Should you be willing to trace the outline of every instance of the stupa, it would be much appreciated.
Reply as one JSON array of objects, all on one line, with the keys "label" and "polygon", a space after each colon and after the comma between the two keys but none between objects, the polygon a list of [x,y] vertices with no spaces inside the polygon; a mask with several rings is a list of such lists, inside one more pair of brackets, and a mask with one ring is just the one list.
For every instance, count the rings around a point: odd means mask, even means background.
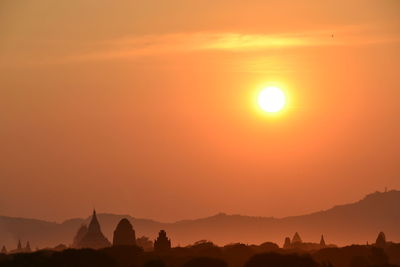
[{"label": "stupa", "polygon": [[124,218],[119,222],[114,232],[113,241],[113,246],[129,246],[136,245],[136,239],[135,232],[131,224],[128,219]]},{"label": "stupa", "polygon": [[94,209],[93,214],[91,220],[87,229],[87,231],[83,236],[82,238],[79,237],[80,231],[83,235],[84,230],[85,229],[81,227],[78,232],[76,238],[77,243],[75,247],[78,248],[85,248],[100,249],[102,248],[111,246],[111,244],[109,240],[105,237],[101,231],[100,225],[97,218],[96,213]]}]

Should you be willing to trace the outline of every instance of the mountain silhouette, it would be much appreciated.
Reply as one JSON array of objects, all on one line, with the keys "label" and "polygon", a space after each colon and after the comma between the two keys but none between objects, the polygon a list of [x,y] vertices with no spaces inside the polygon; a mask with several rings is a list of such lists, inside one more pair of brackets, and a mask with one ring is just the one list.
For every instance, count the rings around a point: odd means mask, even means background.
[{"label": "mountain silhouette", "polygon": [[[210,240],[217,244],[226,244],[236,242],[259,244],[268,241],[277,242],[281,247],[286,237],[298,232],[305,242],[314,242],[319,243],[322,233],[327,244],[334,243],[340,245],[374,243],[378,233],[383,231],[389,241],[400,241],[400,191],[393,190],[386,192],[376,192],[368,195],[358,202],[334,207],[330,209],[306,215],[281,218],[263,217],[254,217],[238,215],[229,215],[222,213],[210,217],[191,220],[184,220],[171,223],[163,223],[152,220],[135,218],[128,215],[98,214],[98,218],[104,235],[111,241],[116,226],[121,219],[126,218],[132,223],[137,237],[147,236],[154,241],[161,229],[166,230],[173,246],[191,244],[199,240]],[[30,242],[33,248],[53,247],[61,243],[70,245],[77,231],[82,224],[88,224],[90,217],[83,219],[71,219],[61,223],[49,222],[40,220],[0,216],[0,246],[4,245],[9,249],[15,248],[19,239]]]}]

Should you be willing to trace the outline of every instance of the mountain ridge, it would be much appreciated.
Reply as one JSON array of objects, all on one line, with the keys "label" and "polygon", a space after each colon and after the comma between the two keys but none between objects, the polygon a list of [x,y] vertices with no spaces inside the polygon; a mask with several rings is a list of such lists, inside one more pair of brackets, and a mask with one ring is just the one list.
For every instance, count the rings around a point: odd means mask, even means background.
[{"label": "mountain ridge", "polygon": [[[127,215],[122,215],[107,213],[99,213],[98,217],[104,233],[108,239],[112,241],[112,232],[120,219],[127,218],[131,221],[138,237],[144,235],[154,239],[160,229],[165,229],[175,245],[186,245],[202,239],[207,239],[221,245],[234,242],[251,243],[261,243],[267,241],[272,241],[281,244],[286,236],[290,236],[295,232],[299,232],[306,241],[316,242],[322,233],[328,238],[330,243],[345,244],[373,242],[378,232],[383,231],[387,233],[389,239],[400,240],[400,210],[400,191],[393,190],[385,192],[375,192],[367,195],[360,200],[349,204],[336,205],[331,208],[303,215],[291,216],[280,218],[220,213],[207,217],[192,219],[180,220],[173,222],[159,222],[151,219],[137,218]],[[0,246],[5,245],[12,250],[20,238],[24,242],[29,240],[33,247],[52,247],[60,243],[69,245],[79,226],[88,222],[89,218],[71,218],[60,223],[28,218],[19,218],[4,216],[0,216]]]}]

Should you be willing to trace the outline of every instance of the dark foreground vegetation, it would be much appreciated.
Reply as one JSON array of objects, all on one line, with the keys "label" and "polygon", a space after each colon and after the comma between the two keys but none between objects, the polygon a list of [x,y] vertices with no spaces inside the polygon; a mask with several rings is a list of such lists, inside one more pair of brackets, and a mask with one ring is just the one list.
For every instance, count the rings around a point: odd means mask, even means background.
[{"label": "dark foreground vegetation", "polygon": [[355,267],[391,267],[400,266],[400,244],[391,244],[384,247],[370,246],[366,245],[362,246],[357,245],[340,248],[327,248],[316,251],[307,252],[296,250],[281,249],[274,243],[265,243],[259,246],[239,244],[234,244],[221,247],[216,246],[210,242],[204,242],[188,247],[177,247],[164,252],[144,252],[141,248],[134,246],[123,246],[111,247],[99,250],[85,249],[68,249],[61,251],[40,250],[33,253],[9,254],[0,254],[0,267],[29,266],[51,267],[89,267],[93,266],[98,267],[181,267],[269,267]]}]

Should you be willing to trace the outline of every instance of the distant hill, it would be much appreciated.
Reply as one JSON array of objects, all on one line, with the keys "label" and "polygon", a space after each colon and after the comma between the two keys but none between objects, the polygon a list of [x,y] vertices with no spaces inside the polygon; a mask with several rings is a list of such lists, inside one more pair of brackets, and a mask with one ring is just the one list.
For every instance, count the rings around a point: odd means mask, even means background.
[{"label": "distant hill", "polygon": [[[154,239],[160,229],[165,229],[172,240],[174,246],[190,244],[202,239],[210,240],[221,245],[237,242],[258,244],[267,241],[277,242],[281,246],[286,235],[292,237],[294,232],[298,231],[304,241],[317,242],[323,233],[327,242],[341,245],[348,244],[362,244],[374,242],[379,231],[385,231],[388,240],[400,241],[400,191],[393,190],[388,192],[378,192],[368,195],[358,202],[334,207],[330,209],[306,215],[280,218],[252,217],[248,216],[219,214],[206,218],[191,220],[185,220],[172,223],[163,223],[151,220],[134,218],[128,215],[98,214],[102,229],[105,235],[111,240],[113,231],[120,219],[127,218],[131,221],[138,237],[144,235]],[[88,222],[89,218],[83,219],[71,219],[61,223],[48,222],[34,219],[16,218],[0,216],[0,247],[5,244],[8,249],[15,248],[19,237],[25,244],[28,239],[33,248],[53,247],[61,243],[68,245],[72,243],[72,239],[80,225]]]}]

